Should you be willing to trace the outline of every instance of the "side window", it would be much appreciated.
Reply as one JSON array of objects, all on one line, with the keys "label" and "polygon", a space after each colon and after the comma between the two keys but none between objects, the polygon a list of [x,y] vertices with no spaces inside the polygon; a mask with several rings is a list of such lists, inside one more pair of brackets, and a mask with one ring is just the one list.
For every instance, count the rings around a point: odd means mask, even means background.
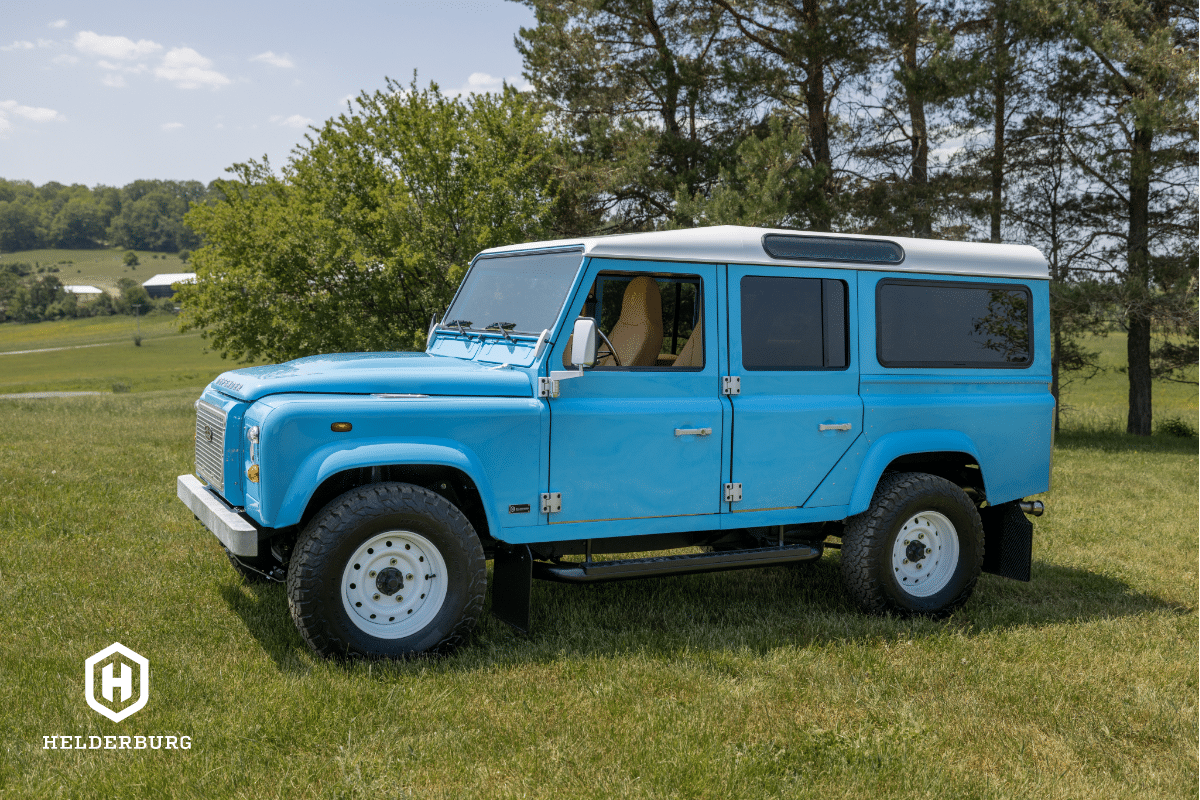
[{"label": "side window", "polygon": [[[607,344],[599,341],[596,368],[625,369],[633,368],[700,369],[704,367],[704,338],[702,315],[702,281],[698,275],[601,273],[591,288],[581,316],[596,318],[600,330],[611,342],[616,355],[611,355]],[[563,363],[570,357],[568,348]]]},{"label": "side window", "polygon": [[876,290],[877,354],[880,365],[887,367],[981,368],[1022,368],[1031,365],[1032,324],[1030,315],[1031,297],[1028,288],[1019,285],[887,279],[879,283]]},{"label": "side window", "polygon": [[832,279],[746,276],[740,282],[741,308],[742,361],[743,369],[765,371],[843,369],[848,366],[847,294],[845,281]]}]

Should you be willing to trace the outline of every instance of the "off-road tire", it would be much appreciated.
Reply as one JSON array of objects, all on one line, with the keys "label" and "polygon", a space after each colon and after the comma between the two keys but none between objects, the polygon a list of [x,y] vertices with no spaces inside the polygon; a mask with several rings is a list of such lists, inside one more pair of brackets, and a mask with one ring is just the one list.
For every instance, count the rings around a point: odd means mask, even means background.
[{"label": "off-road tire", "polygon": [[[377,483],[351,490],[329,503],[306,527],[297,542],[288,566],[287,591],[291,616],[306,642],[321,656],[337,658],[404,658],[422,654],[447,654],[467,640],[482,611],[486,586],[486,567],[481,542],[467,518],[445,498],[422,487],[401,483]],[[366,630],[376,625],[357,616],[346,597],[351,584],[343,580],[368,543],[394,534],[420,543],[416,550],[431,546],[437,550],[430,562],[440,558],[446,567],[441,605],[427,610],[433,616],[419,628],[400,636],[374,635]],[[429,575],[408,576],[411,581],[431,580]]]},{"label": "off-road tire", "polygon": [[[841,550],[841,573],[847,592],[865,610],[875,614],[917,615],[939,618],[950,614],[969,599],[980,574],[984,551],[982,523],[976,507],[960,488],[944,478],[922,473],[888,473],[880,480],[868,509],[846,521]],[[896,541],[903,528],[927,513],[942,522],[949,521],[957,540],[957,556],[950,570],[941,577],[944,582],[935,592],[923,596],[906,588],[898,576],[903,568],[896,555],[904,543]]]}]

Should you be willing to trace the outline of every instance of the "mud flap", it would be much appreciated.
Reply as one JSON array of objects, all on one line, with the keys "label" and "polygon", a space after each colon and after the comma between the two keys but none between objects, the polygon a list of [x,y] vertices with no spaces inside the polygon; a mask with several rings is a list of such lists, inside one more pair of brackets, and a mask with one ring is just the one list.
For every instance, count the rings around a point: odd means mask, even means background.
[{"label": "mud flap", "polygon": [[522,633],[528,633],[530,629],[530,603],[532,576],[532,558],[528,546],[524,545],[496,548],[493,561],[493,576],[491,594],[492,601],[491,610],[497,618]]},{"label": "mud flap", "polygon": [[985,554],[981,571],[1028,583],[1031,579],[1031,569],[1033,524],[1019,508],[1019,500],[999,505],[980,509],[985,541]]}]

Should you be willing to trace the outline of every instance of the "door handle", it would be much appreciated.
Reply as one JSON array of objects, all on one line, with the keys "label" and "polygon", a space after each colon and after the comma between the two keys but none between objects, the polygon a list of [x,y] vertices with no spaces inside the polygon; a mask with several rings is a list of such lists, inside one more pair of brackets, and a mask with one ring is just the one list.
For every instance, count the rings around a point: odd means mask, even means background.
[{"label": "door handle", "polygon": [[702,428],[684,429],[676,428],[673,433],[676,437],[688,435],[705,436],[711,435],[712,431],[712,428]]},{"label": "door handle", "polygon": [[850,431],[852,428],[852,423],[826,424],[823,423],[818,426],[819,431]]}]

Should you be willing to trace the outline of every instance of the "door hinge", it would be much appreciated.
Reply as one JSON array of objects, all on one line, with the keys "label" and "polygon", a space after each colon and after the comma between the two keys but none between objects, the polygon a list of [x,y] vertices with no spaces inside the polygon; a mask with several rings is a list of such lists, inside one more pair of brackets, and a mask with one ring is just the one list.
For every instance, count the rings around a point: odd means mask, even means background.
[{"label": "door hinge", "polygon": [[538,398],[554,398],[558,397],[558,381],[552,378],[544,377],[538,377]]},{"label": "door hinge", "polygon": [[562,508],[560,491],[552,493],[542,493],[540,497],[541,501],[541,513],[554,513],[561,512]]},{"label": "door hinge", "polygon": [[724,502],[738,502],[742,500],[742,483],[726,483],[724,486]]},{"label": "door hinge", "polygon": [[723,376],[722,381],[722,394],[726,396],[740,395],[740,376]]}]

